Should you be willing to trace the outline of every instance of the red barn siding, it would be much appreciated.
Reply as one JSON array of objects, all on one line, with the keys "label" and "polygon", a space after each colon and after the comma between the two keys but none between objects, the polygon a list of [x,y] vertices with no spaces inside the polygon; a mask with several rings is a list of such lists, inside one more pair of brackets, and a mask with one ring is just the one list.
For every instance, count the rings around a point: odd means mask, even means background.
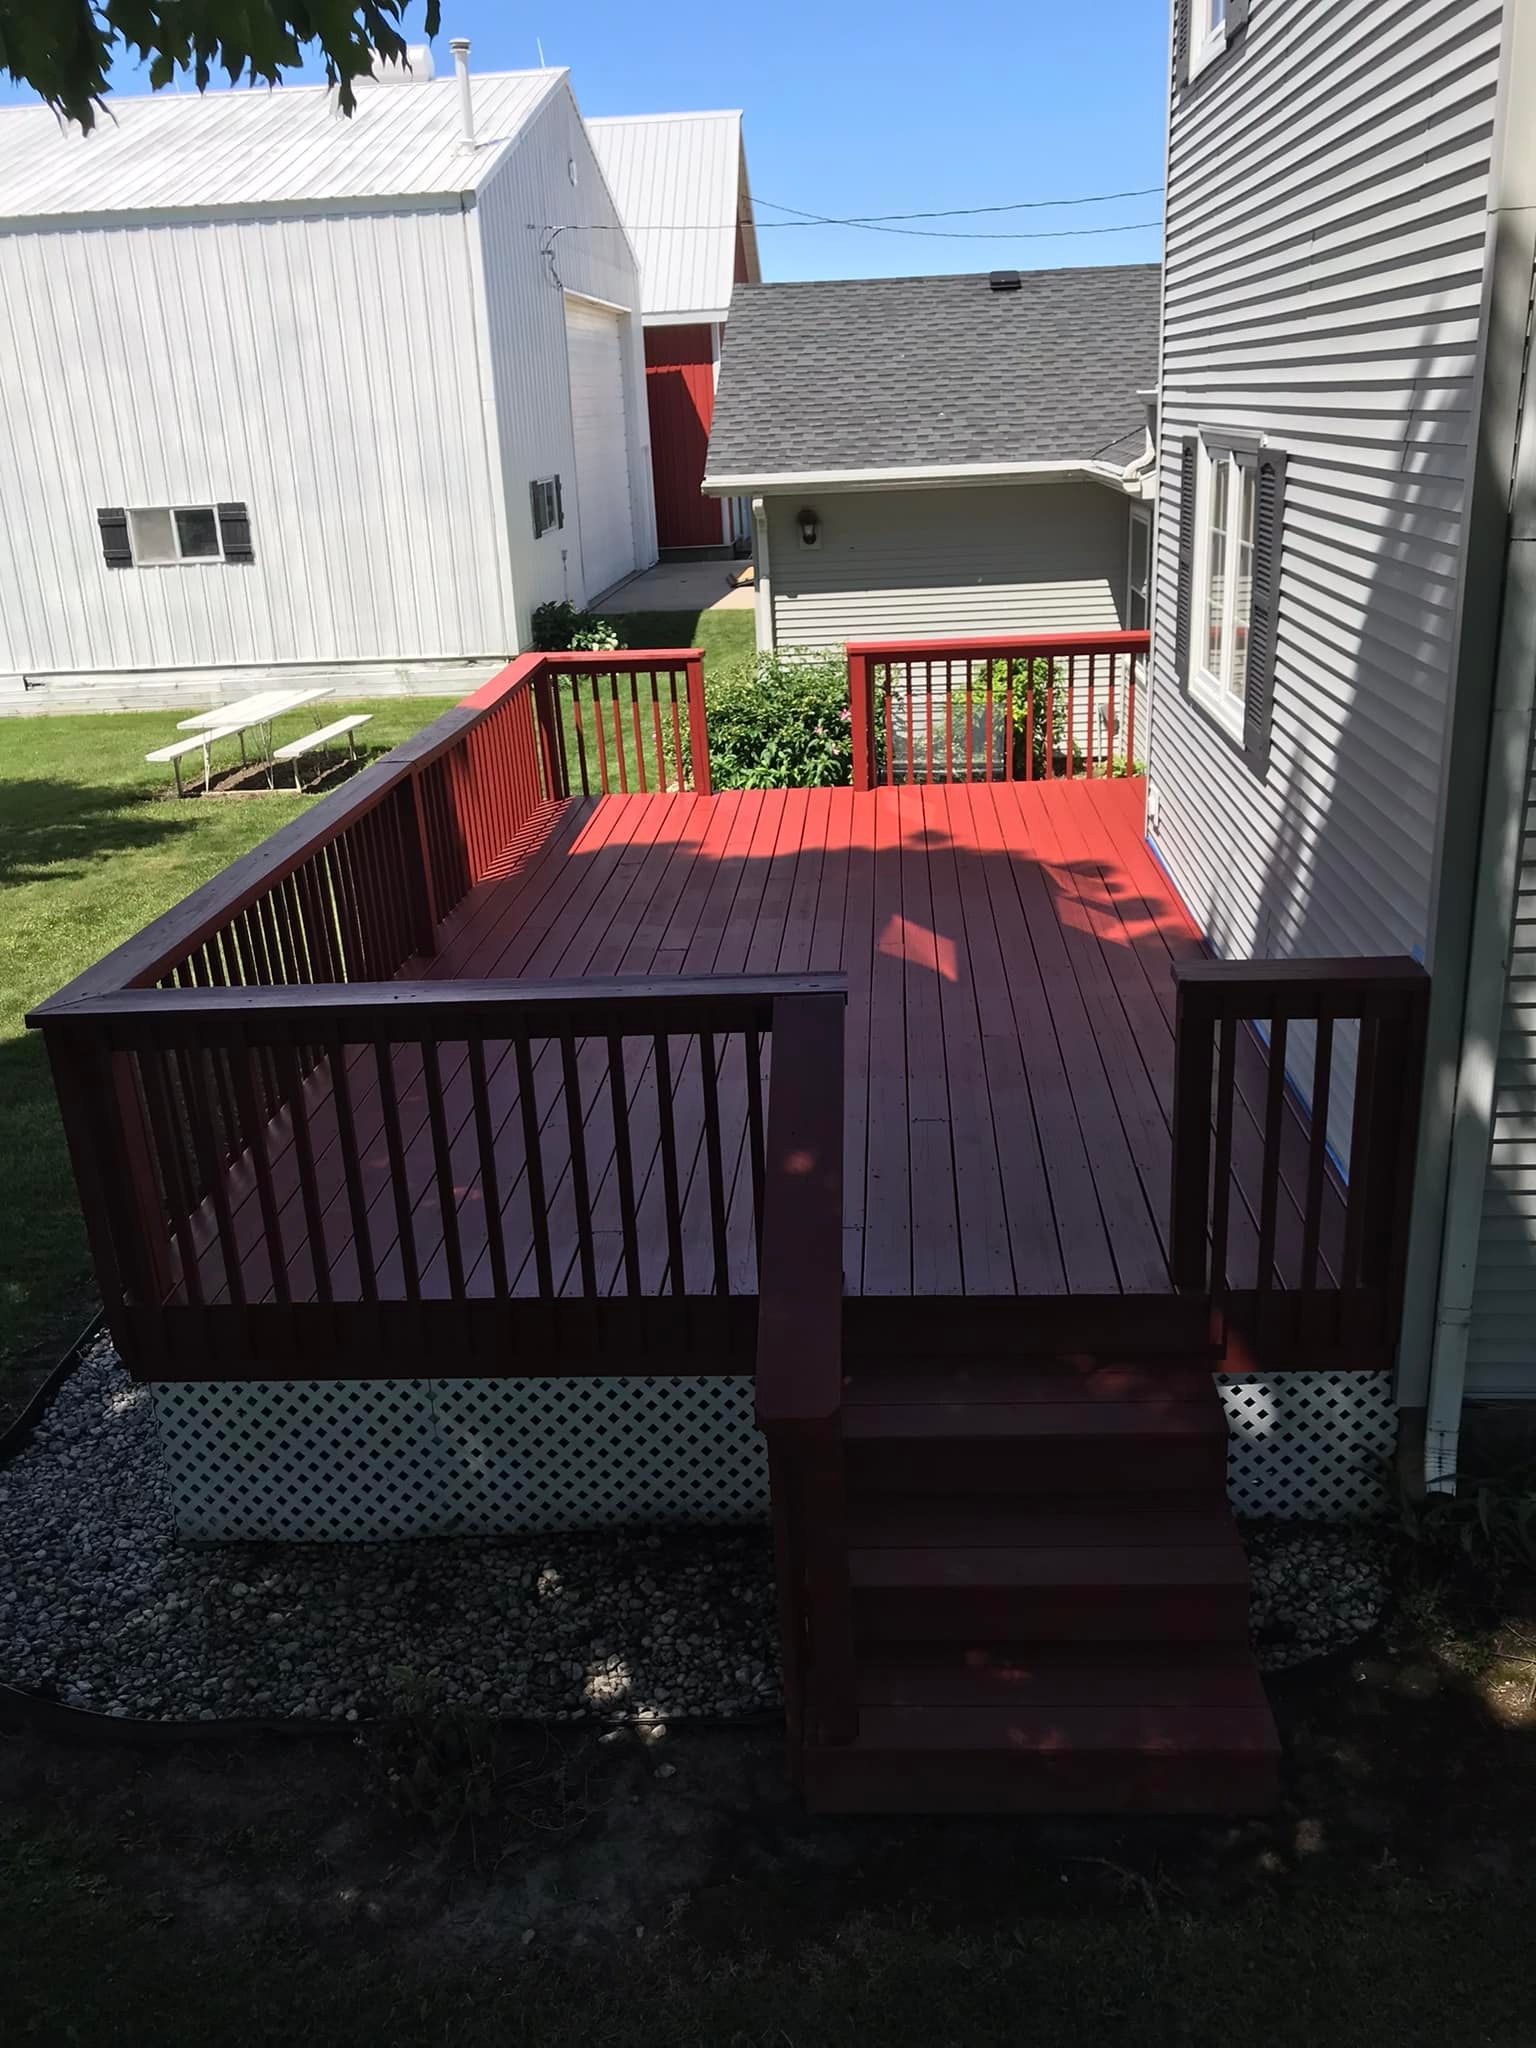
[{"label": "red barn siding", "polygon": [[646,383],[651,434],[658,544],[663,549],[721,545],[722,525],[719,504],[700,495],[714,402],[711,326],[700,324],[645,329]]}]

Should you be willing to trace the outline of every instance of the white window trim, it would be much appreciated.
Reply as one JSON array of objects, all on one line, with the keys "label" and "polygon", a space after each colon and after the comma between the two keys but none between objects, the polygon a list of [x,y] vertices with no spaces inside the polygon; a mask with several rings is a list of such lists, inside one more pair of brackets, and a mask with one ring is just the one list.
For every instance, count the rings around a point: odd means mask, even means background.
[{"label": "white window trim", "polygon": [[1134,577],[1135,547],[1135,530],[1140,526],[1146,535],[1144,566],[1145,570],[1141,594],[1146,615],[1141,626],[1130,630],[1149,630],[1151,615],[1153,575],[1153,521],[1152,508],[1150,504],[1132,507],[1129,515],[1127,535],[1126,596],[1126,617],[1128,626],[1130,611],[1137,592]]},{"label": "white window trim", "polygon": [[[177,569],[187,567],[199,568],[224,565],[225,560],[223,531],[216,504],[186,504],[165,506],[134,506],[125,508],[132,564],[135,569]],[[171,534],[178,553],[173,557],[153,560],[141,558],[137,550],[134,522],[141,514],[163,512],[169,516]],[[213,519],[217,547],[214,553],[206,555],[188,555],[181,552],[181,540],[175,514],[188,511],[207,511]]]},{"label": "white window trim", "polygon": [[[1203,660],[1208,638],[1207,617],[1210,572],[1208,527],[1215,463],[1232,463],[1240,469],[1256,468],[1256,448],[1207,438],[1202,435],[1199,443],[1195,519],[1195,549],[1192,570],[1189,693],[1229,736],[1241,742],[1245,735],[1246,697],[1236,697],[1221,679],[1210,672]],[[1222,641],[1229,662],[1235,645],[1236,605],[1241,580],[1237,573],[1241,531],[1241,488],[1229,498]]]},{"label": "white window trim", "polygon": [[[1221,20],[1207,30],[1196,40],[1192,31],[1188,74],[1191,81],[1226,51],[1229,33],[1225,10]],[[1190,0],[1191,9],[1205,9],[1207,0]]]}]

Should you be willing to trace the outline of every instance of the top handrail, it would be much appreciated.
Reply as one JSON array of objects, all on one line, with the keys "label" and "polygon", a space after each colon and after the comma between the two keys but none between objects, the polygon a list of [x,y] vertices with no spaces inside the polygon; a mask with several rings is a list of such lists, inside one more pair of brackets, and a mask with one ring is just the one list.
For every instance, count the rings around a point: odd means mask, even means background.
[{"label": "top handrail", "polygon": [[514,660],[467,699],[453,707],[221,871],[34,1008],[28,1021],[40,1021],[84,997],[115,992],[150,983],[260,897],[262,893],[383,801],[412,774],[431,764],[520,688],[530,688],[547,655],[527,655]]},{"label": "top handrail", "polygon": [[531,653],[515,658],[479,688],[232,863],[32,1009],[30,1020],[40,1023],[81,998],[152,984],[259,900],[269,890],[379,806],[412,777],[418,777],[516,694],[533,691],[541,675],[552,672],[642,673],[653,668],[690,668],[696,676],[703,658],[698,649],[649,649],[583,653]]},{"label": "top handrail", "polygon": [[1069,648],[1081,652],[1143,653],[1150,650],[1150,632],[1146,629],[1095,629],[1080,631],[1070,629],[1016,634],[848,641],[847,653],[879,661],[936,656],[956,656],[966,651],[978,655],[1043,655]]}]

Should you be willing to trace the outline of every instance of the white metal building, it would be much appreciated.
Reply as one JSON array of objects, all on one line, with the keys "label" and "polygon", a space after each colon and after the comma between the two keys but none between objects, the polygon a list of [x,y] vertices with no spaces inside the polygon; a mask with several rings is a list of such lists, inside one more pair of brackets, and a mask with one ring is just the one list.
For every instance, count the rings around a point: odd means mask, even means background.
[{"label": "white metal building", "polygon": [[[239,693],[263,673],[319,669],[359,688],[461,688],[469,674],[526,644],[531,610],[549,598],[584,602],[656,557],[637,266],[562,70],[432,80],[424,51],[412,71],[363,86],[350,120],[324,87],[119,99],[90,136],[62,127],[44,106],[0,111],[0,400],[11,441],[0,475],[0,708],[27,709]],[[553,234],[578,218],[595,232]]]}]

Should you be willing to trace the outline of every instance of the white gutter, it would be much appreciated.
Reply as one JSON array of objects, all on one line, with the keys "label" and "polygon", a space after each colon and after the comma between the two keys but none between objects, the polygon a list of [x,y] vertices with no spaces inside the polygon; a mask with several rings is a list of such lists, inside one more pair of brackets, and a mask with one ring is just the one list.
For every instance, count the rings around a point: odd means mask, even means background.
[{"label": "white gutter", "polygon": [[814,489],[823,493],[846,491],[1016,482],[1094,482],[1126,493],[1129,479],[1148,458],[1143,456],[1128,470],[1102,461],[987,463],[741,474],[707,474],[700,488],[707,495],[738,496],[776,495]]},{"label": "white gutter", "polygon": [[1496,488],[1508,478],[1502,548],[1494,541],[1502,573],[1485,776],[1445,1186],[1445,1202],[1427,1391],[1424,1478],[1430,1492],[1454,1491],[1495,1101],[1498,1053],[1512,947],[1536,704],[1536,395],[1527,362],[1532,305],[1536,300],[1536,129],[1525,116],[1536,88],[1536,0],[1515,0],[1507,14],[1487,246],[1488,284],[1485,294],[1485,382],[1475,450],[1480,466],[1492,470]]}]

